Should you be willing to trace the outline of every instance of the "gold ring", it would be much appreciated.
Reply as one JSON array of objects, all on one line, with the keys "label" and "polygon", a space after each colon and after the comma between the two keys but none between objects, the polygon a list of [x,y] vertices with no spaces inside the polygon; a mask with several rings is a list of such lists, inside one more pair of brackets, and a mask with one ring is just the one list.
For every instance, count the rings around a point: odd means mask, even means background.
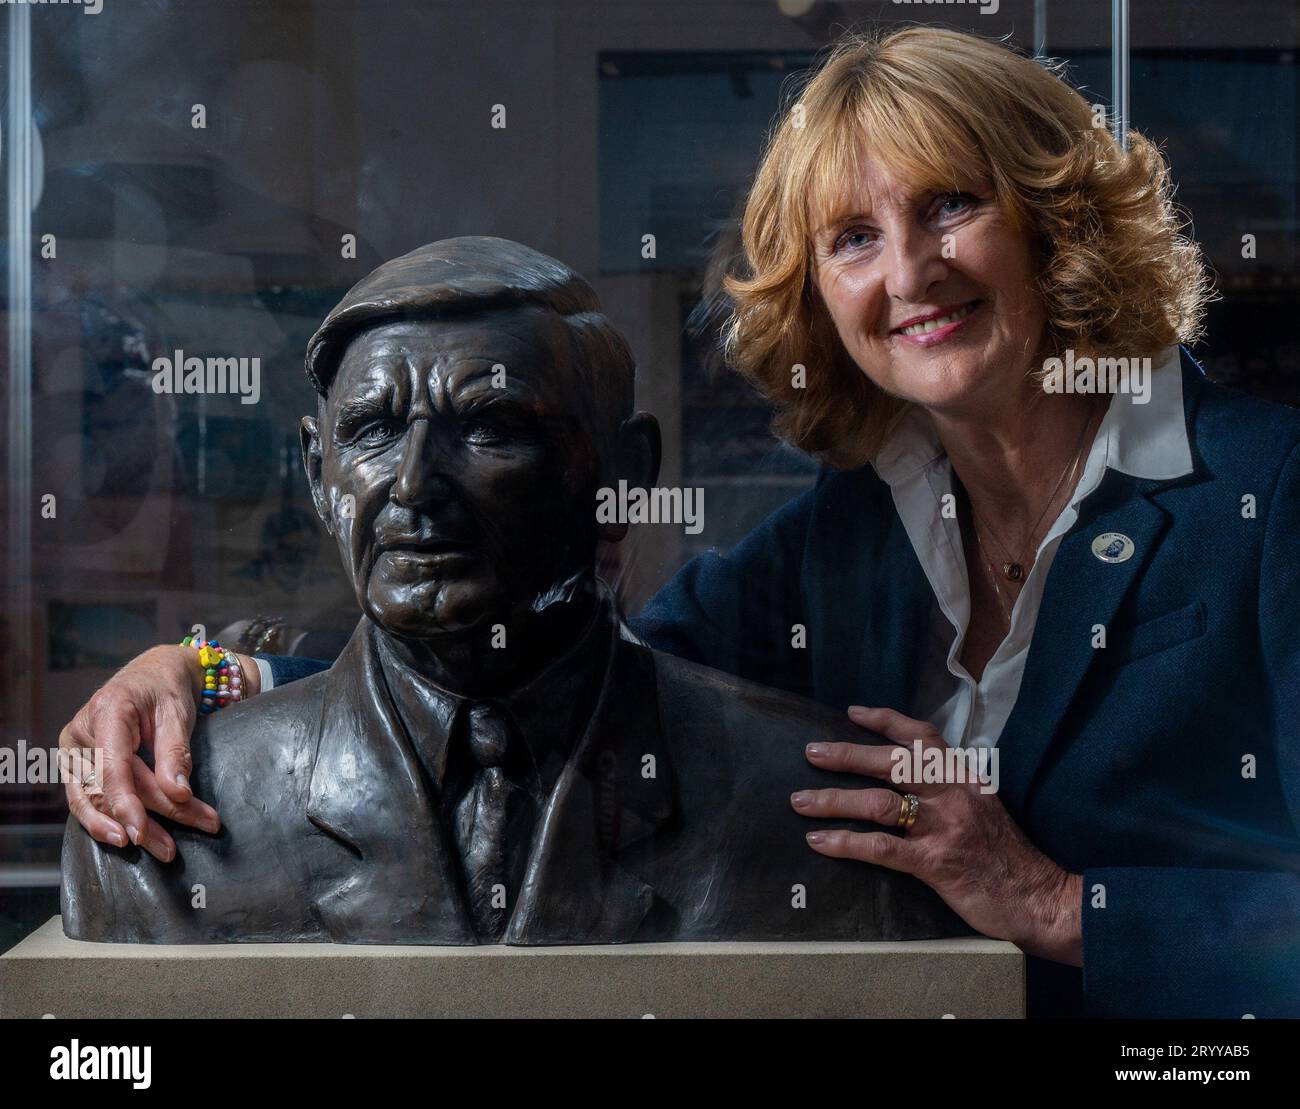
[{"label": "gold ring", "polygon": [[897,822],[898,826],[910,829],[915,823],[919,812],[920,800],[918,796],[910,793],[900,797],[900,812]]}]

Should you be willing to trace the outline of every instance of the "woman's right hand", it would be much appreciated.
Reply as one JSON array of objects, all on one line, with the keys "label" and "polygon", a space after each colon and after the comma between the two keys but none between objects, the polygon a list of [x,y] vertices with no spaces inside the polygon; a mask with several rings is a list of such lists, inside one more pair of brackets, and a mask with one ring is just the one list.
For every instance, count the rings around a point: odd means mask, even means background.
[{"label": "woman's right hand", "polygon": [[[212,834],[221,827],[217,811],[194,797],[187,778],[191,767],[190,740],[203,673],[194,649],[171,645],[151,648],[125,666],[92,696],[59,735],[60,749],[78,751],[85,758],[93,758],[94,748],[102,749],[102,780],[89,785],[73,779],[64,783],[70,811],[96,841],[120,847],[131,841],[166,863],[175,856],[175,841],[146,810]],[[253,659],[238,655],[244,674],[245,697],[258,693],[261,682]],[[140,756],[141,747],[153,753],[153,770]]]}]

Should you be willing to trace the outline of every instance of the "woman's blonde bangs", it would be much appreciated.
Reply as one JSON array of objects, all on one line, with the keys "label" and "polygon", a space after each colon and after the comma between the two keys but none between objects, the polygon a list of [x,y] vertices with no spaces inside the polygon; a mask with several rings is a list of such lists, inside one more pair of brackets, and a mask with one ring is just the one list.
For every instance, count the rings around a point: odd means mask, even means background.
[{"label": "woman's blonde bangs", "polygon": [[853,93],[852,98],[832,117],[802,157],[804,177],[804,224],[812,233],[862,209],[864,199],[860,190],[863,164],[870,163],[917,190],[954,190],[968,176],[990,177],[991,168],[973,140],[968,120],[937,103],[884,83],[865,80]]}]

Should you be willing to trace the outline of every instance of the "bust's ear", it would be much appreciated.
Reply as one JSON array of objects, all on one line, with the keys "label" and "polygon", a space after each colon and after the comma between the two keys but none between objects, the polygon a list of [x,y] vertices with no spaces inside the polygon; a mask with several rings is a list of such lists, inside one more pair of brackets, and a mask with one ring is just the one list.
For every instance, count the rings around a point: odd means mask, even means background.
[{"label": "bust's ear", "polygon": [[303,416],[300,426],[300,445],[303,463],[315,508],[328,533],[334,536],[334,526],[327,499],[324,493],[322,481],[322,471],[323,459],[319,433],[316,419],[310,416]]},{"label": "bust's ear", "polygon": [[[628,488],[652,489],[658,477],[662,458],[662,444],[659,424],[653,415],[639,411],[623,421],[619,428],[616,455],[613,466],[607,476],[609,485],[616,488],[620,480],[626,480]],[[599,538],[609,542],[620,542],[629,530],[627,523],[599,523]]]}]

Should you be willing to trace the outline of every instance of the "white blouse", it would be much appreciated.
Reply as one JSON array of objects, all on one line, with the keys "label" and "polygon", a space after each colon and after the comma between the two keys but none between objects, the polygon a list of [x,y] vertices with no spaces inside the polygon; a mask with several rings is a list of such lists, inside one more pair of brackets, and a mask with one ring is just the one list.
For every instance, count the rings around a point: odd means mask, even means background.
[{"label": "white blouse", "polygon": [[1175,344],[1153,361],[1148,403],[1138,403],[1135,394],[1114,393],[1070,499],[1045,536],[1012,611],[1009,632],[990,659],[978,683],[958,661],[970,619],[970,594],[959,521],[942,515],[942,495],[953,492],[951,466],[926,412],[915,405],[904,414],[876,459],[875,470],[891,488],[895,506],[934,593],[925,663],[909,715],[932,722],[952,747],[995,747],[1015,704],[1049,570],[1060,541],[1077,520],[1080,503],[1098,487],[1108,467],[1139,478],[1167,480],[1188,474],[1193,469],[1185,422],[1179,349]]}]

